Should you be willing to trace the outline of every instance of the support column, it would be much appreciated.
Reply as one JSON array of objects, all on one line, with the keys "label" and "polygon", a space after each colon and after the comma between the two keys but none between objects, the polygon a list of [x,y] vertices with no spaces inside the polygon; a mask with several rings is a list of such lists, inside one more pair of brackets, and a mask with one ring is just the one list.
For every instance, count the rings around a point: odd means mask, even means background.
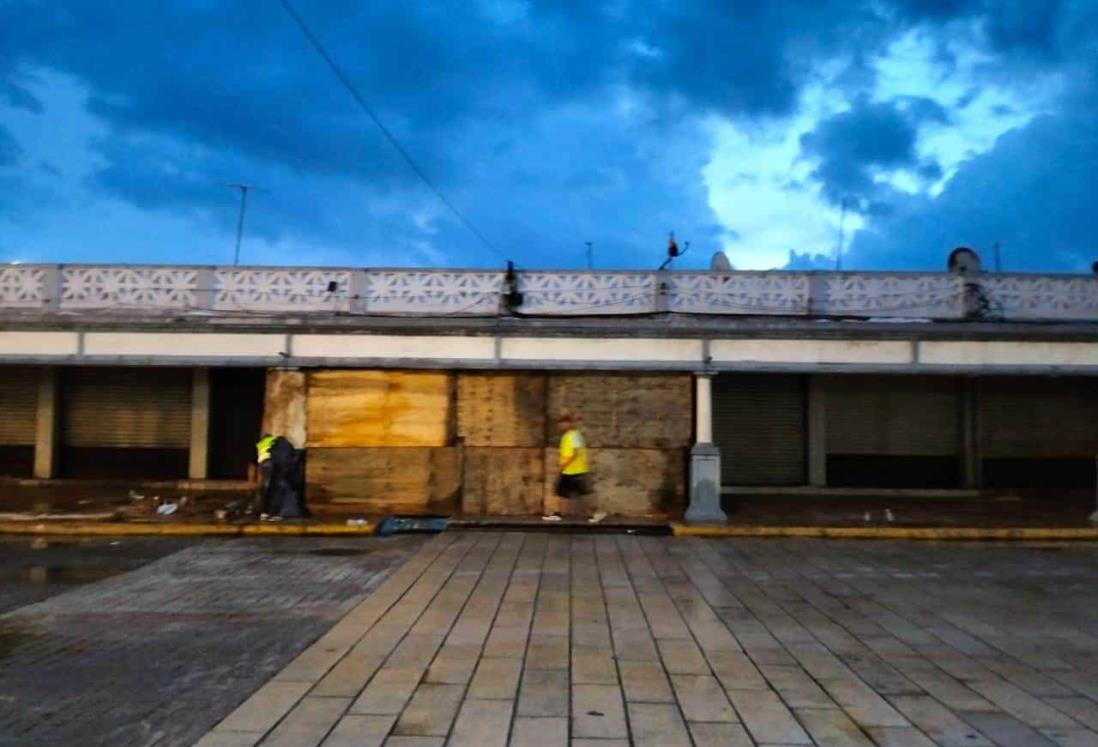
[{"label": "support column", "polygon": [[191,421],[188,477],[193,480],[202,480],[208,477],[208,453],[210,418],[210,380],[208,368],[194,368],[192,378]]},{"label": "support column", "polygon": [[36,434],[34,458],[34,477],[40,479],[51,479],[57,476],[59,465],[60,423],[59,390],[57,372],[55,367],[42,367],[39,372],[36,413]]},{"label": "support column", "polygon": [[690,523],[725,522],[727,518],[720,505],[721,470],[719,449],[712,442],[712,398],[711,385],[713,374],[704,372],[695,375],[695,443],[691,450],[689,504],[684,519]]},{"label": "support column", "polygon": [[807,458],[808,462],[808,484],[813,487],[827,487],[826,403],[826,393],[821,378],[811,374],[808,378]]},{"label": "support column", "polygon": [[268,369],[267,373],[264,412],[262,423],[262,432],[287,438],[296,449],[305,449],[307,416],[306,405],[306,372],[291,368]]}]

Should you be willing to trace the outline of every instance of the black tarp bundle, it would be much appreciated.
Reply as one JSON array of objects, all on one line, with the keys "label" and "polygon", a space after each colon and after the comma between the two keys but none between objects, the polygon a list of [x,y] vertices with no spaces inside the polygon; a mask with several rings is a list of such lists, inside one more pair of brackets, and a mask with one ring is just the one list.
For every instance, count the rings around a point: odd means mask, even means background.
[{"label": "black tarp bundle", "polygon": [[305,505],[304,482],[304,455],[302,451],[294,449],[288,440],[279,436],[272,445],[270,452],[271,474],[265,502],[267,515],[288,519],[308,517],[309,513]]}]

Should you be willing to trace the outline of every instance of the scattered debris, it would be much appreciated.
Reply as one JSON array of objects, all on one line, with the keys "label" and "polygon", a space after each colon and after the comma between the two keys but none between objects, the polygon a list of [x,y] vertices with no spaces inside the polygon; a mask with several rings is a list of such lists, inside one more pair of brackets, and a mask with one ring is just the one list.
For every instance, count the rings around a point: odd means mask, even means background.
[{"label": "scattered debris", "polygon": [[867,523],[871,521],[871,514],[868,510],[864,512],[863,521]]},{"label": "scattered debris", "polygon": [[354,520],[353,518],[346,521],[346,525],[350,527],[364,527],[368,524],[367,520],[359,518]]},{"label": "scattered debris", "polygon": [[894,522],[895,518],[893,513],[890,508],[885,508],[885,515],[887,522]]},{"label": "scattered debris", "polygon": [[143,500],[147,497],[142,495],[131,489],[128,494],[131,500],[138,501]]},{"label": "scattered debris", "polygon": [[180,504],[165,502],[157,505],[156,514],[162,516],[169,516],[175,514]]}]

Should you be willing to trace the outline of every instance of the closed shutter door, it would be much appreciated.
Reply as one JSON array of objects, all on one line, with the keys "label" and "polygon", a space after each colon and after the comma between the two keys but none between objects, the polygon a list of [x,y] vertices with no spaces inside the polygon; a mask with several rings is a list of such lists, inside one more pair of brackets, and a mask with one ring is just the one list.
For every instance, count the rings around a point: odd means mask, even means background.
[{"label": "closed shutter door", "polygon": [[990,487],[1063,488],[1089,488],[1094,485],[1095,457],[1098,453],[1098,379],[1075,377],[1051,378],[1023,377],[988,377],[980,380],[978,390],[980,449],[985,484]]},{"label": "closed shutter door", "polygon": [[721,452],[722,484],[743,486],[800,485],[805,483],[806,469],[806,415],[804,379],[799,375],[719,375],[713,381],[713,414],[714,440]]},{"label": "closed shutter door", "polygon": [[37,370],[32,368],[5,367],[0,369],[0,446],[21,446],[34,445],[36,438]]},{"label": "closed shutter door", "polygon": [[63,388],[63,444],[68,447],[183,449],[189,448],[190,427],[191,371],[176,369],[74,369],[65,372]]},{"label": "closed shutter door", "polygon": [[955,378],[940,377],[833,376],[820,378],[826,404],[826,436],[828,484],[839,486],[890,487],[953,487],[961,483],[959,385]]}]

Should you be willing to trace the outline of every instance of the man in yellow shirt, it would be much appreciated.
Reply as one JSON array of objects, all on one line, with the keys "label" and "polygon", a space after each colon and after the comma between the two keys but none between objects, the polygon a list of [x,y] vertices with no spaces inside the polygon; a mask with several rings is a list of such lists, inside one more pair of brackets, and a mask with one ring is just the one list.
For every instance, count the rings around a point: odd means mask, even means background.
[{"label": "man in yellow shirt", "polygon": [[[588,466],[588,458],[586,442],[573,417],[568,414],[562,414],[558,420],[558,424],[562,433],[559,450],[559,475],[556,487],[556,494],[561,500],[564,513],[569,515],[580,513],[582,497],[589,492],[587,484]],[[605,519],[605,512],[597,511],[588,519],[592,524]],[[560,516],[555,513],[543,518],[550,520],[559,520]]]}]

